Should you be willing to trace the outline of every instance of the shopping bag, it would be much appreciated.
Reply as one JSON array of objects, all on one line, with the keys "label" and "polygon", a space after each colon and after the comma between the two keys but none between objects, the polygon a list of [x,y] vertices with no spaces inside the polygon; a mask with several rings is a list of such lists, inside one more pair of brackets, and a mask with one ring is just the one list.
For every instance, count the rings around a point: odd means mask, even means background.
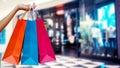
[{"label": "shopping bag", "polygon": [[38,45],[37,38],[36,25],[36,21],[34,20],[27,20],[26,29],[24,39],[23,48],[22,53],[21,64],[24,65],[38,65]]},{"label": "shopping bag", "polygon": [[18,20],[14,30],[11,37],[5,52],[3,56],[2,60],[13,64],[18,64],[20,60],[22,48],[22,46],[24,35],[25,30],[26,26],[26,21],[24,20]]},{"label": "shopping bag", "polygon": [[51,43],[46,30],[43,22],[41,18],[38,18],[36,21],[37,25],[37,29],[38,41],[38,45],[39,53],[38,51],[39,55],[39,61],[41,64],[47,62],[53,61],[56,60],[53,49],[52,48]]}]

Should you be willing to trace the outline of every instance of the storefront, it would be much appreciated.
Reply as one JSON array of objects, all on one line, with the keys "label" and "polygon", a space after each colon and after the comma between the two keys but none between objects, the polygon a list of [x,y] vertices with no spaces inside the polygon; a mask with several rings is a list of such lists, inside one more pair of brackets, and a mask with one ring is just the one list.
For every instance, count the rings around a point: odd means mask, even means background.
[{"label": "storefront", "polygon": [[[16,5],[24,3],[34,5],[35,2],[36,6],[35,10],[38,10],[38,14],[37,12],[33,12],[33,14],[31,14],[33,9],[32,9],[24,16],[26,21],[32,20],[35,22],[36,19],[38,19],[37,15],[40,15],[39,17],[42,17],[39,19],[44,21],[45,22],[38,22],[38,20],[36,22],[35,26],[31,24],[34,28],[28,28],[27,24],[26,27],[25,32],[21,32],[23,31],[19,28],[18,32],[16,29],[16,33],[21,33],[19,34],[15,34],[15,28],[18,25],[15,25],[19,22],[17,22],[24,12],[25,11],[21,11],[17,12],[9,23],[5,28],[5,29],[0,32],[0,68],[8,67],[21,68],[25,67],[30,68],[68,68],[68,67],[72,68],[76,67],[81,68],[79,67],[88,68],[110,68],[108,67],[115,68],[119,68],[120,66],[119,62],[120,60],[120,27],[119,29],[120,23],[119,24],[120,18],[120,8],[119,10],[120,4],[120,0],[45,0],[41,1],[35,0],[28,1],[30,0],[21,1],[1,0],[0,2],[2,10],[0,10],[1,14],[0,19],[4,18]],[[21,48],[17,48],[20,46],[15,46],[19,44],[20,39],[17,38],[20,35],[22,35],[23,39],[21,44]],[[6,55],[5,60],[11,61],[10,63],[3,60],[6,53],[9,54],[10,56],[7,57]],[[24,55],[25,57],[25,63],[30,62],[30,63],[26,64],[22,64]],[[52,43],[52,48],[45,45],[48,45],[48,43]],[[30,54],[30,56],[33,56],[27,59],[25,55]],[[44,24],[48,33],[45,32],[45,28],[43,30]],[[18,63],[15,56],[18,56],[19,56]],[[32,32],[35,27],[36,30],[37,26],[37,30],[38,31]],[[18,65],[11,63],[12,62],[16,62],[19,64]],[[41,64],[42,58],[44,62],[45,60],[45,63]],[[15,36],[16,40],[14,39],[13,40],[13,33]],[[25,41],[29,43],[29,44],[24,45]],[[12,37],[12,42],[16,42],[12,44],[10,43]],[[47,53],[44,57],[40,54],[44,54]],[[18,50],[19,51],[21,51],[21,53],[19,52],[19,55],[17,55]],[[35,17],[37,16],[37,18],[35,19],[33,20],[34,16]],[[35,61],[33,57],[37,57],[36,58]],[[28,41],[26,40],[26,36],[27,36]],[[35,41],[37,43],[31,43]],[[10,45],[9,44],[14,45],[12,46],[8,46]],[[15,52],[9,52],[13,50]],[[53,61],[49,61],[50,59],[51,60],[54,59]],[[8,47],[10,48],[10,51],[8,49]],[[23,33],[25,34],[23,36],[22,33]],[[31,32],[27,32],[27,30],[29,31]],[[47,36],[47,40],[45,40],[46,38]],[[33,64],[32,63],[35,63],[35,65]],[[37,25],[40,24],[40,26]],[[29,38],[32,37],[32,39]],[[6,51],[8,50],[8,53]],[[49,54],[52,53],[52,55]],[[48,60],[49,63],[47,63]],[[49,35],[49,40],[48,38]],[[19,40],[18,42],[17,39]]]},{"label": "storefront", "polygon": [[59,5],[55,7],[47,9],[44,9],[39,11],[44,20],[45,20],[46,28],[48,31],[49,37],[50,35],[51,43],[52,43],[55,50],[56,51],[60,51],[62,50],[62,46],[66,46],[75,48],[76,50],[76,54],[80,55],[91,56],[95,56],[113,58],[118,58],[118,46],[117,41],[116,20],[115,5],[115,1],[109,1],[105,0],[107,1],[97,2],[98,1],[94,2],[80,1],[75,1],[62,5],[62,9],[64,13],[61,15],[57,15],[57,8]]}]

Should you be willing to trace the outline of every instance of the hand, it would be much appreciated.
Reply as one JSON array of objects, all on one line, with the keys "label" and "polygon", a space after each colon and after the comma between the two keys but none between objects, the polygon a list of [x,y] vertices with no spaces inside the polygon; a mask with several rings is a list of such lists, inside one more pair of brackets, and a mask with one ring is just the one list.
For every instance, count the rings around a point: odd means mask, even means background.
[{"label": "hand", "polygon": [[20,4],[16,6],[17,10],[22,10],[29,11],[30,9],[30,5]]}]

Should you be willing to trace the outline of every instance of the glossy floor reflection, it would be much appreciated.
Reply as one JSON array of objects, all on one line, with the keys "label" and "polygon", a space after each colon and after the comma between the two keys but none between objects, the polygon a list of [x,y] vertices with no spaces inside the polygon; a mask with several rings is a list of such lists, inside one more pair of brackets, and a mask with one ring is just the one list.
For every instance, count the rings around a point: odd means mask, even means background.
[{"label": "glossy floor reflection", "polygon": [[58,55],[56,55],[57,60],[56,61],[43,64],[42,64],[38,66],[24,66],[20,65],[16,66],[8,63],[2,62],[2,68],[80,68],[78,67],[86,68],[91,67],[91,68],[100,66],[102,63],[100,62],[94,62],[90,60],[83,59],[79,58],[70,57]]},{"label": "glossy floor reflection", "polygon": [[46,64],[41,64],[37,66],[28,66],[18,65],[16,66],[5,62],[1,62],[1,68],[98,68],[102,67],[111,68],[119,68],[120,66],[120,65],[104,65],[104,63],[99,61],[89,60],[91,59],[78,58],[67,56],[60,55],[56,55],[56,61],[52,62],[44,63]]}]

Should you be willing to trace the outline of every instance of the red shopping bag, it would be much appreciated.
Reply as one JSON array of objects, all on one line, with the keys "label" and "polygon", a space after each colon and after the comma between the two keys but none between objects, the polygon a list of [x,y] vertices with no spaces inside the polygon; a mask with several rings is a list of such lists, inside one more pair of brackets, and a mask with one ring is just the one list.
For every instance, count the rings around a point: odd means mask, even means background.
[{"label": "red shopping bag", "polygon": [[45,27],[44,24],[44,23],[41,18],[38,18],[36,21],[37,25],[37,29],[38,41],[39,57],[39,62],[42,63],[48,62],[56,60],[53,49],[52,50],[52,46],[49,38]]},{"label": "red shopping bag", "polygon": [[24,20],[18,20],[12,35],[9,42],[5,52],[3,56],[2,60],[13,64],[18,64],[20,60],[21,54],[22,46],[24,35],[25,30],[26,26],[26,21]]}]

